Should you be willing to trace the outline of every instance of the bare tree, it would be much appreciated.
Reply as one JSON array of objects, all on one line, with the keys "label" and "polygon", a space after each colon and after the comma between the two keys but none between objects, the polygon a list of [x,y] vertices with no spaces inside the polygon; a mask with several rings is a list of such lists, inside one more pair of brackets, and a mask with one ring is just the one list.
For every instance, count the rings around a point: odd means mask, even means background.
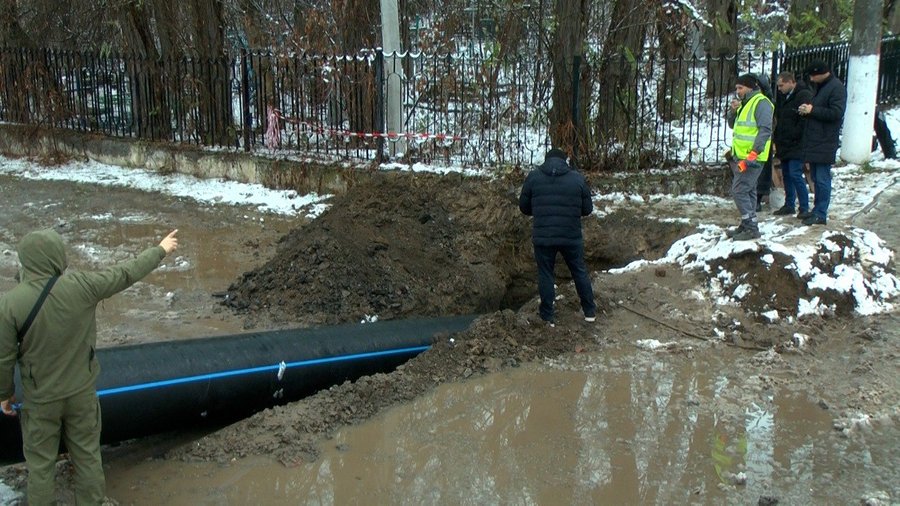
[{"label": "bare tree", "polygon": [[[605,40],[598,71],[599,98],[593,130],[596,145],[602,148],[602,152],[609,152],[609,147],[620,144],[629,148],[640,149],[640,144],[635,137],[641,121],[639,113],[639,78],[647,35],[652,26],[655,15],[650,2],[630,0],[615,0],[611,18],[612,22]],[[616,153],[627,157],[635,153]],[[614,161],[609,159],[606,164]]]},{"label": "bare tree", "polygon": [[680,2],[664,1],[656,10],[656,27],[659,40],[659,57],[662,61],[662,80],[657,93],[657,107],[662,118],[666,121],[682,117],[687,91],[687,82],[686,78],[687,66],[687,40],[695,26],[694,19]]},{"label": "bare tree", "polygon": [[16,0],[0,0],[0,12],[4,13],[0,18],[0,69],[4,78],[3,83],[2,97],[7,106],[8,120],[15,122],[25,122],[29,117],[28,103],[25,80],[27,66],[24,58],[23,49],[31,47],[31,41],[21,26],[19,12]]},{"label": "bare tree", "polygon": [[736,0],[707,0],[707,9],[709,24],[704,35],[704,47],[707,57],[708,82],[707,91],[707,97],[717,97],[722,96],[730,92],[734,80],[737,76],[737,66],[736,55],[738,51],[738,44],[737,21],[738,8]]},{"label": "bare tree", "polygon": [[206,145],[233,145],[236,141],[236,132],[231,131],[233,119],[230,85],[231,81],[230,65],[225,53],[225,34],[223,0],[192,0],[186,4],[192,19],[192,51],[197,56],[198,64],[194,69],[199,95],[199,106],[202,123],[198,125],[201,138]]},{"label": "bare tree", "polygon": [[574,150],[580,145],[586,145],[584,132],[581,127],[585,124],[586,110],[583,106],[577,111],[573,110],[573,97],[581,97],[582,102],[588,102],[586,93],[589,88],[590,75],[586,65],[580,66],[578,75],[573,75],[576,61],[582,61],[582,50],[586,37],[587,27],[590,19],[592,2],[588,0],[556,0],[555,11],[556,27],[551,36],[549,51],[554,84],[551,109],[549,113],[549,131],[552,142],[556,146]]},{"label": "bare tree", "polygon": [[125,65],[130,77],[131,93],[131,109],[133,116],[134,129],[139,137],[162,140],[170,138],[172,129],[168,93],[168,80],[163,57],[170,61],[175,55],[176,42],[172,40],[172,35],[177,32],[177,26],[171,26],[173,19],[165,14],[166,4],[161,0],[147,1],[128,1],[119,3],[115,13],[121,33]]}]

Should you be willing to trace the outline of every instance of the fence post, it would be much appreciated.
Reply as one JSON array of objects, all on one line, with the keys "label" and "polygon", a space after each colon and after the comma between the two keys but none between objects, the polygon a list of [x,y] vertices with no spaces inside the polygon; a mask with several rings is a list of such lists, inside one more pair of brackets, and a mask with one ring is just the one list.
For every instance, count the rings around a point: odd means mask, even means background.
[{"label": "fence post", "polygon": [[[375,105],[374,110],[375,114],[374,123],[375,134],[382,134],[385,132],[384,115],[385,102],[384,98],[384,55],[383,51],[376,51],[375,58]],[[385,160],[385,139],[384,135],[378,135],[376,142],[377,148],[377,162],[382,164]]]},{"label": "fence post", "polygon": [[247,63],[247,50],[242,48],[240,57],[241,73],[242,116],[242,123],[244,151],[248,153],[251,149],[250,142],[250,132],[252,123],[250,113],[250,106],[249,101],[250,97],[249,88],[249,80]]},{"label": "fence post", "polygon": [[[777,81],[777,77],[780,72],[780,64],[781,62],[780,57],[781,49],[777,49],[772,51],[772,68],[770,78],[771,87],[775,87]],[[773,94],[777,94],[775,90],[773,90]]]}]

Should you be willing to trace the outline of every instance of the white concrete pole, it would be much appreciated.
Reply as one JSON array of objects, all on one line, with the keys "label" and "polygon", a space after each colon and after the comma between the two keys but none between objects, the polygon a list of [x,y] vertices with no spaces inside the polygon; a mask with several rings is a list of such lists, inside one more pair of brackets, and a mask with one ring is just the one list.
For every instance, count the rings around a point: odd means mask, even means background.
[{"label": "white concrete pole", "polygon": [[[401,52],[398,4],[397,0],[381,0],[382,42],[385,66],[384,73],[386,80],[386,92],[385,97],[386,105],[386,128],[388,133],[406,133],[406,128],[403,122],[403,88],[402,83],[405,78],[401,58],[395,56]],[[389,155],[393,157],[406,152],[406,138],[395,141],[388,139]]]},{"label": "white concrete pole", "polygon": [[851,43],[847,83],[848,102],[843,125],[841,149],[841,158],[846,162],[858,164],[866,163],[870,158],[877,97],[879,67],[880,61],[882,0],[856,0],[854,6],[853,33]]}]

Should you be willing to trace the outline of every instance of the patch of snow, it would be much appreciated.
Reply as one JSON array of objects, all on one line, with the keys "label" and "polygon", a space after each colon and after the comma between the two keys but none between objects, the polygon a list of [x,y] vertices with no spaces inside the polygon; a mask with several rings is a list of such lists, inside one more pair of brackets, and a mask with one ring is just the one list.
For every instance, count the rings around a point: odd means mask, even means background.
[{"label": "patch of snow", "polygon": [[656,339],[643,339],[635,342],[635,345],[639,348],[650,351],[655,351],[661,349],[670,349],[678,345],[676,342],[671,342],[663,343]]},{"label": "patch of snow", "polygon": [[24,497],[18,493],[12,488],[5,483],[0,480],[0,504],[16,504],[16,501],[21,499]]},{"label": "patch of snow", "polygon": [[85,162],[73,161],[63,165],[48,167],[23,159],[12,159],[0,156],[0,173],[27,179],[67,181],[117,187],[127,187],[148,192],[157,192],[177,197],[187,198],[212,205],[221,204],[254,206],[265,212],[288,215],[304,214],[310,218],[314,218],[328,207],[322,203],[331,195],[312,194],[301,196],[292,190],[271,190],[261,185],[222,180],[201,179],[181,174],[164,175],[144,169],[118,167],[91,161]]},{"label": "patch of snow", "polygon": [[748,284],[741,284],[734,289],[732,296],[734,300],[739,301],[744,299],[752,291],[752,287]]},{"label": "patch of snow", "polygon": [[780,317],[778,311],[776,310],[769,310],[771,311],[764,312],[761,314],[769,323],[773,323],[779,321]]},{"label": "patch of snow", "polygon": [[806,346],[810,341],[810,336],[800,333],[794,333],[792,337],[792,342],[794,346],[798,348],[802,348]]}]

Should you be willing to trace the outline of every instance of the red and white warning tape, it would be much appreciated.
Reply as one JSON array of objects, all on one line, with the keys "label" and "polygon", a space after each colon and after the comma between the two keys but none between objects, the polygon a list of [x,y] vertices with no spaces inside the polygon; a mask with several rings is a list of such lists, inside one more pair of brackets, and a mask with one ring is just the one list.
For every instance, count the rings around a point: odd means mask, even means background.
[{"label": "red and white warning tape", "polygon": [[358,132],[347,130],[329,128],[296,119],[283,116],[280,111],[269,106],[267,111],[268,121],[268,126],[265,136],[265,145],[271,149],[280,146],[280,125],[282,121],[299,125],[306,132],[330,135],[340,137],[373,138],[384,138],[394,141],[402,139],[411,140],[419,140],[434,139],[452,142],[466,140],[466,136],[439,133],[389,132]]}]

